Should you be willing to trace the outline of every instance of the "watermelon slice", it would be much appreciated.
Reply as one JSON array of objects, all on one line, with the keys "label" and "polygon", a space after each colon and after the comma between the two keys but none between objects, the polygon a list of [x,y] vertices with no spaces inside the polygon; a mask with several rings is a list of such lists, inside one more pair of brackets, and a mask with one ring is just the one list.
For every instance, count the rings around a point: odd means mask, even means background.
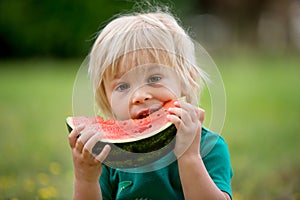
[{"label": "watermelon slice", "polygon": [[174,107],[175,99],[164,104],[162,108],[157,111],[152,113],[146,117],[141,119],[131,119],[122,121],[110,120],[105,120],[99,116],[91,117],[78,116],[76,117],[68,117],[66,121],[69,131],[70,131],[80,124],[85,124],[85,129],[81,132],[89,131],[100,132],[105,136],[97,142],[92,150],[92,153],[96,154],[100,153],[105,144],[110,144],[112,148],[110,153],[106,160],[109,165],[116,166],[119,168],[135,167],[155,161],[168,153],[174,149],[174,138],[177,131],[174,124],[170,123],[166,117],[168,108]]}]

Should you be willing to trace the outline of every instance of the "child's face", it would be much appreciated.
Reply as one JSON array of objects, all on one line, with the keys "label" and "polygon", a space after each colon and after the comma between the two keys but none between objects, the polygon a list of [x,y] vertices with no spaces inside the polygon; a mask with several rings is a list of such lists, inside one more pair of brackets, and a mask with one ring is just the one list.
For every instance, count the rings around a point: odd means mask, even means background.
[{"label": "child's face", "polygon": [[161,108],[165,102],[181,97],[182,93],[179,80],[172,68],[164,65],[154,64],[145,64],[135,67],[126,67],[127,69],[110,76],[106,76],[104,79],[104,85],[106,94],[114,115],[119,120],[121,120],[142,118]]}]

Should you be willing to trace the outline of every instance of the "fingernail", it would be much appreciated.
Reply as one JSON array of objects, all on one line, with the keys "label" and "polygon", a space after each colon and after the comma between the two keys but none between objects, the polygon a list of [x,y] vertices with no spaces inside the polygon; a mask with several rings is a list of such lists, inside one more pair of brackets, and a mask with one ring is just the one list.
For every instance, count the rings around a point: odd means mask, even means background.
[{"label": "fingernail", "polygon": [[86,126],[84,124],[79,124],[76,128],[76,129],[80,130],[84,128]]}]

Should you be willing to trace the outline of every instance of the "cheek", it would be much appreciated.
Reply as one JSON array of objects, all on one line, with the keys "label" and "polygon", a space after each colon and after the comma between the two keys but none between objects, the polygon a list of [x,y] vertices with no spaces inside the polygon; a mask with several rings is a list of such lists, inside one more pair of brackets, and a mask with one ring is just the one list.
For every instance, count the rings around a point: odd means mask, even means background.
[{"label": "cheek", "polygon": [[178,98],[179,97],[181,97],[183,92],[185,91],[180,83],[181,82],[177,79],[172,79],[166,84],[167,86],[169,91]]},{"label": "cheek", "polygon": [[112,99],[111,100],[111,104],[112,110],[114,117],[118,120],[126,120],[130,118],[128,102],[128,100],[124,98],[114,98]]},{"label": "cheek", "polygon": [[183,92],[186,90],[183,86],[181,79],[173,72],[174,73],[172,73],[168,76],[168,80],[167,80],[168,82],[166,84],[173,93],[176,94],[176,97],[181,97]]},{"label": "cheek", "polygon": [[166,83],[163,87],[157,88],[156,88],[155,92],[155,96],[160,98],[162,101],[171,99],[175,99],[181,97],[181,92],[178,87],[174,87],[174,85],[172,86],[168,84],[166,86]]},{"label": "cheek", "polygon": [[122,104],[112,104],[112,111],[115,119],[118,120],[123,120],[124,118],[124,106],[123,108]]}]

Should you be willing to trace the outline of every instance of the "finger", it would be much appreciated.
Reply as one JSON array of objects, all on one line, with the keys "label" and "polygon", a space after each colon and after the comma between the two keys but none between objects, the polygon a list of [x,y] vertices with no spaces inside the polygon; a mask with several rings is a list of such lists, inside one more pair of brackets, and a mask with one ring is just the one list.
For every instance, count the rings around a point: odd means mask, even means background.
[{"label": "finger", "polygon": [[80,136],[80,132],[84,129],[85,126],[84,125],[80,125],[76,127],[71,131],[71,132],[68,137],[69,141],[69,144],[71,148],[74,148],[76,143],[77,138]]},{"label": "finger", "polygon": [[182,120],[177,116],[172,114],[168,114],[170,115],[167,115],[168,120],[175,125],[176,129],[179,130],[182,125]]},{"label": "finger", "polygon": [[111,146],[107,144],[106,144],[103,149],[99,155],[97,155],[95,159],[101,162],[102,163],[106,158],[111,150]]},{"label": "finger", "polygon": [[84,144],[94,135],[97,134],[95,131],[83,131],[78,139],[80,141]]},{"label": "finger", "polygon": [[[168,109],[169,113],[175,115],[181,119],[182,123],[187,124],[192,121],[193,123],[195,116],[194,111],[186,110],[182,108],[174,107],[176,108],[170,108]],[[196,119],[198,120],[198,116]]]},{"label": "finger", "polygon": [[[103,138],[103,134],[99,132],[90,138],[85,145],[83,152],[83,157],[92,156],[98,161],[96,162],[103,162],[104,160],[107,156],[110,151],[111,147],[109,145],[105,145],[104,147],[104,143],[100,142]],[[96,148],[97,150],[96,149],[94,153],[94,148]],[[98,147],[102,149],[100,149],[98,150]]]},{"label": "finger", "polygon": [[199,111],[198,107],[194,106],[193,106],[192,110],[189,111],[191,119],[193,122],[197,122],[198,124],[200,117]]},{"label": "finger", "polygon": [[80,124],[73,129],[74,130],[78,131],[76,132],[80,132],[85,128],[85,124]]},{"label": "finger", "polygon": [[75,147],[77,151],[82,152],[83,148],[85,144],[95,133],[96,132],[89,131],[87,132],[82,133],[82,135],[78,138],[76,142]]},{"label": "finger", "polygon": [[194,105],[184,101],[178,101],[173,104],[177,107],[179,107],[185,110],[189,111],[194,110],[199,108]]},{"label": "finger", "polygon": [[[202,124],[204,117],[204,116],[199,115],[203,113],[201,112],[204,111],[204,110],[200,108],[189,103],[182,101],[180,103],[179,101],[179,106],[183,109],[187,111],[188,115],[190,116],[190,120],[193,122],[197,122],[200,118],[200,116],[202,121],[200,121]],[[200,111],[198,110],[200,109]]]},{"label": "finger", "polygon": [[183,109],[178,107],[171,107],[173,108],[169,108],[168,111],[169,113],[177,116],[180,118],[184,117],[183,116]]},{"label": "finger", "polygon": [[85,146],[85,150],[86,149],[92,154],[97,154],[93,152],[93,149],[97,143],[103,139],[103,134],[100,132],[93,135],[93,136],[89,138],[90,139],[86,142]]},{"label": "finger", "polygon": [[193,105],[187,102],[183,101],[176,101],[175,103],[174,101],[174,105],[177,107],[180,107],[186,109],[188,109],[194,107]]}]

